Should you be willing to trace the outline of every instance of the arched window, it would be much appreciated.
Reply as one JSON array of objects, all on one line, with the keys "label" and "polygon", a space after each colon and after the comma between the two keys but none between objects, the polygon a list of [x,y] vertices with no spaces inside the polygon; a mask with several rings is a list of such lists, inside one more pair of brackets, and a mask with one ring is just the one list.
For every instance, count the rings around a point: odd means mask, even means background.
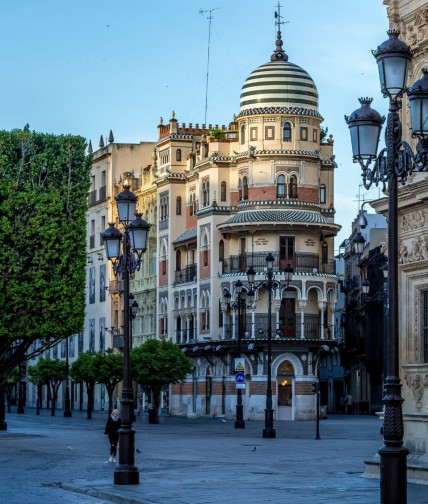
[{"label": "arched window", "polygon": [[320,203],[326,203],[326,186],[323,184],[321,184],[320,187]]},{"label": "arched window", "polygon": [[176,271],[180,271],[181,269],[181,252],[182,251],[178,250],[176,252]]},{"label": "arched window", "polygon": [[219,245],[219,261],[223,261],[224,259],[224,241],[222,240],[220,240]]},{"label": "arched window", "polygon": [[248,200],[248,180],[246,176],[244,176],[242,180],[242,199],[244,200]]},{"label": "arched window", "polygon": [[206,234],[204,237],[203,244],[203,263],[204,267],[207,267],[208,265],[208,242]]},{"label": "arched window", "polygon": [[202,207],[205,207],[206,205],[206,196],[205,185],[205,181],[202,185]]},{"label": "arched window", "polygon": [[243,144],[245,143],[245,128],[244,124],[241,128],[240,143]]},{"label": "arched window", "polygon": [[281,175],[278,176],[277,181],[277,197],[280,198],[285,198],[286,194],[285,193],[285,176],[281,174]]},{"label": "arched window", "polygon": [[226,201],[226,182],[223,181],[221,184],[221,202]]},{"label": "arched window", "polygon": [[324,264],[328,263],[328,246],[327,242],[323,241],[322,244],[322,264]]},{"label": "arched window", "polygon": [[166,250],[165,245],[163,245],[161,251],[161,256],[160,260],[161,264],[161,275],[166,275]]},{"label": "arched window", "polygon": [[209,181],[204,181],[202,185],[202,206],[205,207],[209,205]]},{"label": "arched window", "polygon": [[289,198],[294,198],[294,199],[298,197],[297,194],[297,177],[294,175],[293,174],[290,178],[289,189]]},{"label": "arched window", "polygon": [[191,192],[189,197],[190,211],[190,216],[194,215],[195,211],[194,205],[195,197],[195,193]]},{"label": "arched window", "polygon": [[192,214],[193,216],[196,212],[196,194],[194,191],[193,195],[192,208]]},{"label": "arched window", "polygon": [[176,199],[176,213],[177,215],[181,215],[181,198],[179,195]]},{"label": "arched window", "polygon": [[284,124],[283,129],[283,141],[291,141],[291,126],[288,122]]},{"label": "arched window", "polygon": [[177,162],[181,161],[182,158],[181,149],[177,149],[176,152],[176,161],[179,161]]}]

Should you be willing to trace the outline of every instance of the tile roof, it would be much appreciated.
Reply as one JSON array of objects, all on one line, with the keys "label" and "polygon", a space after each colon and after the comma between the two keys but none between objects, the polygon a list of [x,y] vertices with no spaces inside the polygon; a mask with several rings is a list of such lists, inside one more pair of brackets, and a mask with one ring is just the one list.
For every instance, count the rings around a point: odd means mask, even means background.
[{"label": "tile roof", "polygon": [[196,227],[185,230],[180,236],[175,239],[172,243],[175,244],[191,240],[197,238],[197,229]]},{"label": "tile roof", "polygon": [[322,216],[319,212],[304,210],[293,210],[272,209],[268,210],[249,210],[241,211],[220,225],[227,224],[236,224],[258,222],[308,223],[334,225],[334,222]]}]

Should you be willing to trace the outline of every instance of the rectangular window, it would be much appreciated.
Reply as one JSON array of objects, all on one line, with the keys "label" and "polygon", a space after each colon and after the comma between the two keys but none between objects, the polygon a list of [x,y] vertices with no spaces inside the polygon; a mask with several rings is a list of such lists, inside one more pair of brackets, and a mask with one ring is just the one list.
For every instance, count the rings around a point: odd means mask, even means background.
[{"label": "rectangular window", "polygon": [[275,136],[274,131],[275,131],[273,126],[266,126],[265,129],[265,139],[267,140],[271,140],[275,139]]},{"label": "rectangular window", "polygon": [[423,362],[428,364],[428,290],[424,290],[422,293],[423,313],[423,325],[422,329],[423,345]]},{"label": "rectangular window", "polygon": [[318,141],[318,136],[317,129],[313,129],[313,141],[316,142]]},{"label": "rectangular window", "polygon": [[250,140],[255,141],[258,139],[258,131],[257,127],[251,127],[250,130]]},{"label": "rectangular window", "polygon": [[308,128],[306,127],[301,127],[300,130],[300,139],[303,141],[307,141],[308,139]]},{"label": "rectangular window", "polygon": [[279,241],[279,258],[280,262],[279,267],[282,272],[290,263],[290,266],[294,267],[295,260],[294,249],[295,249],[294,242],[294,237],[280,236]]}]

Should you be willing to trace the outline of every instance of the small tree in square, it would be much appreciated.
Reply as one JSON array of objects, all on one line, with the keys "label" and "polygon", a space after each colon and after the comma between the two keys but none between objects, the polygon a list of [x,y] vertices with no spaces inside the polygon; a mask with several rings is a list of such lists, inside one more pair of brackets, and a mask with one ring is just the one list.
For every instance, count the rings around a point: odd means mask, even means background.
[{"label": "small tree in square", "polygon": [[159,423],[159,411],[161,392],[163,386],[179,382],[185,380],[187,375],[193,372],[193,361],[185,355],[177,345],[170,341],[149,340],[142,345],[134,348],[131,352],[131,372],[137,382],[150,387],[152,392],[152,399],[155,412],[154,423]]},{"label": "small tree in square", "polygon": [[35,366],[31,366],[31,373],[36,377],[38,382],[47,384],[49,386],[51,394],[51,416],[55,416],[56,404],[59,386],[67,377],[67,369],[65,361],[58,359],[40,358]]}]

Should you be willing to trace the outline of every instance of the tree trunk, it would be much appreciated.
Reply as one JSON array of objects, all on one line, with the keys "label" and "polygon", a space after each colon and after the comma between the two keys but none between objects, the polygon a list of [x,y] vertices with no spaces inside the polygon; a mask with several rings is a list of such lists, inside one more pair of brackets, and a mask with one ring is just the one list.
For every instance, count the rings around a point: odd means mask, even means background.
[{"label": "tree trunk", "polygon": [[106,384],[106,387],[108,395],[108,412],[109,416],[110,416],[113,410],[113,394],[115,386],[111,386],[110,384]]},{"label": "tree trunk", "polygon": [[154,411],[154,422],[155,424],[159,424],[159,413],[160,403],[161,391],[161,387],[152,387],[153,399],[155,413]]},{"label": "tree trunk", "polygon": [[42,403],[42,384],[38,384],[37,387],[37,391],[36,410],[36,415],[40,415],[40,410]]},{"label": "tree trunk", "polygon": [[7,387],[6,391],[7,405],[7,412],[10,413],[11,413],[11,401],[12,391],[12,387]]},{"label": "tree trunk", "polygon": [[94,384],[88,384],[87,382],[87,394],[88,398],[87,409],[87,419],[92,419],[93,402],[94,388]]},{"label": "tree trunk", "polygon": [[51,392],[51,416],[55,416],[56,400],[56,393],[54,385],[51,382],[50,386]]}]

